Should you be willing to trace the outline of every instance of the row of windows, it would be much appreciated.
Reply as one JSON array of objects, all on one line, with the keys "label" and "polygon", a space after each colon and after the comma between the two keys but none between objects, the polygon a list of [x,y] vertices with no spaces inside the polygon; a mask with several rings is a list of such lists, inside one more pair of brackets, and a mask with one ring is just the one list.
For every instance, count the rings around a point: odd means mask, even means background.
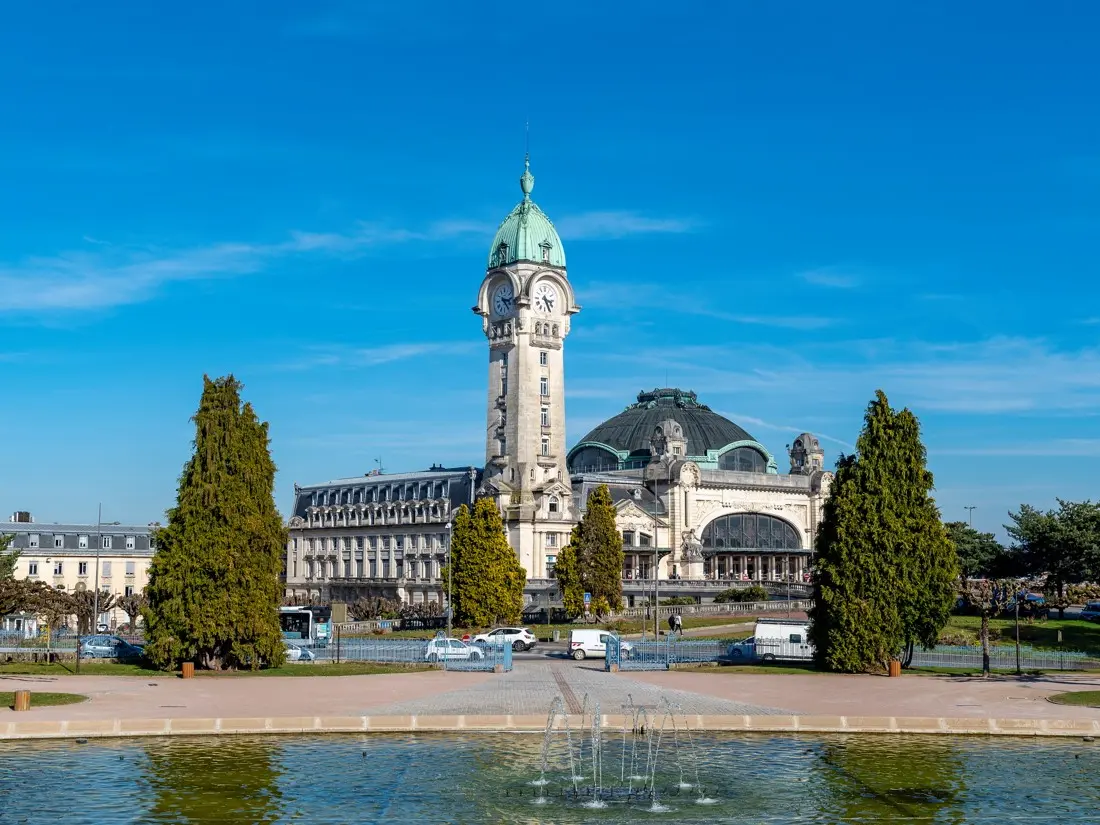
[{"label": "row of windows", "polygon": [[[302,547],[306,553],[329,551],[362,550],[366,547],[372,550],[381,549],[408,550],[441,550],[445,548],[446,542],[445,534],[440,533],[435,535],[403,536],[376,536],[360,537],[304,539]],[[299,538],[291,538],[291,549],[296,552],[299,547]]]},{"label": "row of windows", "polygon": [[[391,569],[395,578],[405,578],[407,568],[409,577],[415,579],[437,579],[441,577],[442,566],[438,561],[424,560],[395,560],[393,564],[387,559],[378,560],[348,559],[341,562],[334,560],[304,560],[301,568],[307,578],[364,578],[365,574],[372,578],[379,578],[379,571],[382,578],[391,578]],[[299,569],[298,562],[295,558],[291,563],[292,576],[297,577]]]},{"label": "row of windows", "polygon": [[[109,579],[112,575],[112,562],[104,560],[101,564],[101,576]],[[77,572],[79,576],[87,576],[89,569],[89,561],[77,561]],[[39,576],[39,561],[28,561],[28,576]],[[60,576],[64,574],[64,561],[53,561],[53,576]],[[136,574],[136,563],[128,560],[125,564],[125,575],[132,576]]]},{"label": "row of windows", "polygon": [[354,504],[441,499],[449,497],[449,481],[439,481],[375,486],[346,490],[314,491],[311,496],[311,506],[330,506],[342,504]]},{"label": "row of windows", "polygon": [[623,531],[622,535],[624,548],[638,546],[646,547],[651,546],[652,538],[650,534],[632,531]]},{"label": "row of windows", "polygon": [[[113,549],[113,535],[101,535],[100,539],[101,549]],[[62,550],[65,546],[65,535],[56,533],[53,537],[53,547]],[[29,548],[38,549],[41,545],[40,534],[29,534]],[[89,535],[79,535],[78,540],[78,549],[89,549]],[[125,549],[132,550],[136,548],[136,536],[125,536]]]}]

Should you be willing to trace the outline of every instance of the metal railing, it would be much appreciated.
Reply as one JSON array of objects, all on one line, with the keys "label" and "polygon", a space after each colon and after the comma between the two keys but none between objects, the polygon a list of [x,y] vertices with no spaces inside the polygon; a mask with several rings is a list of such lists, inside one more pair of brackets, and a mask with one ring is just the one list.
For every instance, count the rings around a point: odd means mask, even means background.
[{"label": "metal railing", "polygon": [[607,643],[605,649],[605,671],[615,670],[667,670],[671,665],[682,664],[717,662],[725,657],[729,646],[733,640],[699,640],[685,639],[679,636],[669,636],[661,640],[624,641],[617,637]]},{"label": "metal railing", "polygon": [[348,662],[352,661],[397,664],[440,664],[445,670],[460,671],[511,671],[513,666],[512,648],[508,646],[467,645],[457,651],[436,643],[443,637],[432,640],[422,639],[399,639],[368,636],[349,636],[343,629],[348,625],[339,625],[332,642],[324,647],[311,648],[316,662]]},{"label": "metal railing", "polygon": [[[793,600],[789,601],[747,602],[736,602],[716,604],[676,605],[663,605],[657,608],[659,616],[666,617],[673,614],[688,616],[693,615],[710,615],[785,612],[789,610],[797,612],[807,611],[813,604],[812,600]],[[613,614],[617,616],[635,618],[652,616],[653,607],[638,606],[623,609]]]},{"label": "metal railing", "polygon": [[[1020,645],[1020,667],[1024,670],[1085,670],[1100,669],[1100,659],[1084,652],[1041,649]],[[912,665],[919,667],[940,667],[981,669],[983,662],[981,646],[954,646],[940,645],[928,651],[918,649],[914,654]],[[1014,670],[1016,666],[1016,646],[995,645],[990,647],[990,667],[999,670]]]}]

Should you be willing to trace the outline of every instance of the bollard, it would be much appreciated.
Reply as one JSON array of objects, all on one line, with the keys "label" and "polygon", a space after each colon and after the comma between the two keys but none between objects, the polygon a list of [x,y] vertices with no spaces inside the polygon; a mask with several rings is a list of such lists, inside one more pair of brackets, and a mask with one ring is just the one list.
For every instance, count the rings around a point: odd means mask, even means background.
[{"label": "bollard", "polygon": [[14,694],[14,701],[13,710],[18,711],[25,711],[30,710],[31,704],[31,695],[29,690],[17,690]]},{"label": "bollard", "polygon": [[890,660],[888,667],[888,677],[901,677],[901,664],[899,660]]},{"label": "bollard", "polygon": [[194,662],[183,662],[181,670],[181,677],[185,679],[189,679],[194,677]]}]

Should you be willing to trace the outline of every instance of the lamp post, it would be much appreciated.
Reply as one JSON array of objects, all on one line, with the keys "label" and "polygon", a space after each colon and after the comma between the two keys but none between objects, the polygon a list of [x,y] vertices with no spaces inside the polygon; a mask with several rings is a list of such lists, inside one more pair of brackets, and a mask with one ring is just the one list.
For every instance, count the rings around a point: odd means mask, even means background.
[{"label": "lamp post", "polygon": [[976,509],[976,506],[963,506],[968,511],[969,515],[969,527],[973,528],[972,527],[973,510]]},{"label": "lamp post", "polygon": [[452,573],[451,554],[451,529],[452,525],[449,521],[445,526],[446,546],[446,557],[448,573],[447,602],[446,618],[447,622],[447,636],[450,637],[452,633],[453,609]]},{"label": "lamp post", "polygon": [[[97,524],[97,533],[95,549],[95,567],[93,583],[94,588],[93,605],[93,620],[91,634],[98,632],[99,578],[101,540],[102,512],[102,504],[100,503],[98,507]],[[79,627],[78,629],[78,648],[79,646]]]}]

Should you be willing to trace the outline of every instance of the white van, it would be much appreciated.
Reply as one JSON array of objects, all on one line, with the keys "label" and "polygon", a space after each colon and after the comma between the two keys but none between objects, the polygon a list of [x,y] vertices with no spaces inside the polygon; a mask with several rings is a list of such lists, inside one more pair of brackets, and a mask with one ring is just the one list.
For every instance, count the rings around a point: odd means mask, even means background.
[{"label": "white van", "polygon": [[785,619],[758,619],[755,626],[753,638],[731,644],[727,653],[728,657],[735,660],[761,660],[768,662],[779,660],[796,661],[808,661],[813,659],[814,649],[808,638],[809,622]]},{"label": "white van", "polygon": [[[606,630],[590,629],[571,630],[569,641],[569,655],[577,661],[590,657],[604,658],[606,654],[606,646],[609,641],[617,638],[614,634]],[[620,647],[621,655],[625,657],[629,655],[634,646],[628,641],[620,640]]]}]

